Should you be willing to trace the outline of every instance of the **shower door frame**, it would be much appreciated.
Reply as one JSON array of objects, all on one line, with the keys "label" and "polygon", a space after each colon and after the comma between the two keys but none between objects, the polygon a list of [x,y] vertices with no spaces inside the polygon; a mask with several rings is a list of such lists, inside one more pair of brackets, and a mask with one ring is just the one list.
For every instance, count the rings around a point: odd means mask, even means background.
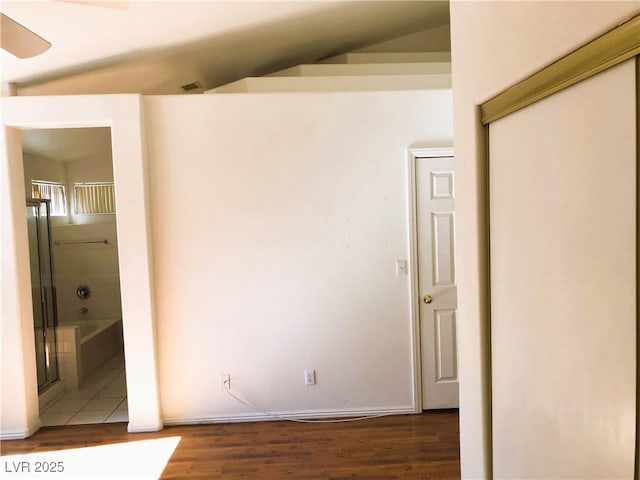
[{"label": "shower door frame", "polygon": [[[53,252],[52,244],[51,211],[50,200],[46,199],[26,198],[26,208],[32,207],[36,208],[36,244],[38,260],[39,289],[40,293],[40,307],[42,314],[42,319],[44,358],[44,372],[45,380],[42,385],[38,379],[38,394],[42,394],[59,379],[58,349],[56,329],[58,325],[57,306],[57,298]],[[41,233],[42,226],[41,221],[42,217],[41,212],[42,205],[46,211],[46,228],[48,255],[48,268],[47,272],[50,279],[50,306],[46,288],[45,273],[42,268],[43,260],[42,255],[43,241]],[[55,378],[51,378],[52,374],[52,361],[55,362]],[[38,343],[36,337],[36,367],[38,364]],[[36,308],[36,299],[32,297],[32,305]],[[34,335],[36,335],[35,328],[35,317],[34,320]],[[33,278],[32,280],[32,291],[33,289]]]}]

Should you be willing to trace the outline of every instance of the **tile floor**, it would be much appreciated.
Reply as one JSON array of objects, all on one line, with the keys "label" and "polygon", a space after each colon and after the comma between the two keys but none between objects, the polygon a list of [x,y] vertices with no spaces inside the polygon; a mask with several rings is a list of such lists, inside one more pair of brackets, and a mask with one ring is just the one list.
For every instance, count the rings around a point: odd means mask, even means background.
[{"label": "tile floor", "polygon": [[123,354],[117,354],[87,378],[84,383],[82,388],[76,391],[68,390],[62,395],[40,409],[40,419],[43,426],[125,422],[128,420],[124,358]]}]

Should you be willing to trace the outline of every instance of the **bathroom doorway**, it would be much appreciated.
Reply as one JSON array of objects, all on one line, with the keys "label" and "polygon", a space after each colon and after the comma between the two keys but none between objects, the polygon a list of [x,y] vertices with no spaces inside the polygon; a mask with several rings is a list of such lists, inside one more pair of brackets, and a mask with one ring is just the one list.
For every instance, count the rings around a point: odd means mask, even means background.
[{"label": "bathroom doorway", "polygon": [[[115,200],[115,188],[110,127],[88,128],[27,129],[22,131],[25,190],[34,202],[44,202],[49,208],[50,235],[48,239],[51,261],[52,292],[55,327],[48,330],[49,347],[42,362],[37,352],[37,362],[56,366],[57,377],[39,391],[40,421],[45,426],[128,421],[127,392],[126,387]],[[38,319],[34,311],[34,327],[38,336]],[[41,375],[39,366],[38,371],[39,384]]]}]

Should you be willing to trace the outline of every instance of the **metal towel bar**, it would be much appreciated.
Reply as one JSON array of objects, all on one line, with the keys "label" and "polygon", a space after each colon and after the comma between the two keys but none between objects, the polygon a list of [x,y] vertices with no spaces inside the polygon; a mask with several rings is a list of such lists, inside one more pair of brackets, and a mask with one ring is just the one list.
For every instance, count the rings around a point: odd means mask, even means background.
[{"label": "metal towel bar", "polygon": [[99,243],[106,244],[108,244],[108,240],[106,239],[96,239],[94,240],[63,240],[55,241],[54,243],[55,245],[72,244]]}]

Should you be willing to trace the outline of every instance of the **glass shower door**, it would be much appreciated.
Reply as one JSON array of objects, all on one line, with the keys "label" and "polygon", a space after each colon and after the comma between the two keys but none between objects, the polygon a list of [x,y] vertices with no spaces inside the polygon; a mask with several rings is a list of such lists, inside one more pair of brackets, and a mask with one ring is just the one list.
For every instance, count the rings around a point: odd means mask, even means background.
[{"label": "glass shower door", "polygon": [[27,200],[27,220],[31,273],[32,295],[38,388],[39,393],[58,380],[57,346],[56,335],[57,317],[55,284],[54,279],[51,236],[49,202],[45,200]]}]

